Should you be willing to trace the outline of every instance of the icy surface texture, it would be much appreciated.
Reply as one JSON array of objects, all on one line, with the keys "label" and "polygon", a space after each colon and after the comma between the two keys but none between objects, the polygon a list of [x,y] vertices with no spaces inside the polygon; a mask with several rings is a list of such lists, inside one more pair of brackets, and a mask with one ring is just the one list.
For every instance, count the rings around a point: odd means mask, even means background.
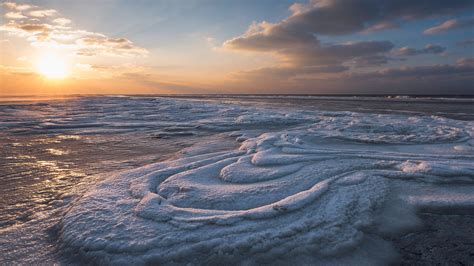
[{"label": "icy surface texture", "polygon": [[[415,187],[439,187],[457,184],[474,187],[473,123],[432,116],[377,115],[348,112],[286,112],[270,109],[166,99],[159,113],[163,116],[175,116],[175,121],[181,118],[180,110],[193,110],[185,123],[172,123],[172,118],[162,130],[169,132],[186,131],[190,128],[218,131],[232,131],[229,136],[236,139],[237,148],[229,147],[228,151],[215,152],[206,142],[195,146],[199,151],[177,159],[154,164],[115,175],[99,184],[74,203],[61,222],[61,242],[74,250],[86,261],[109,263],[247,263],[251,264],[300,262],[305,263],[382,263],[393,259],[389,245],[380,238],[385,223],[397,223],[397,219],[389,220],[379,218],[391,208],[397,210],[397,191]],[[460,206],[468,208],[474,204],[472,190],[455,193],[448,188],[440,197],[407,197],[406,203],[417,208]],[[402,226],[411,214],[398,217]]]}]

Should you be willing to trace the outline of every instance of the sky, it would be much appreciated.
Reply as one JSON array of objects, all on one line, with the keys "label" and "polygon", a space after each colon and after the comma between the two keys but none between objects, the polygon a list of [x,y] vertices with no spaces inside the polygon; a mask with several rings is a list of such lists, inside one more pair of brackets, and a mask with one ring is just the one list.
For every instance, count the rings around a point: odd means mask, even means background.
[{"label": "sky", "polygon": [[2,1],[0,8],[0,95],[59,94],[192,94],[197,93],[296,94],[474,94],[474,0],[314,0],[298,2],[283,0],[97,0],[91,1],[53,0]]}]

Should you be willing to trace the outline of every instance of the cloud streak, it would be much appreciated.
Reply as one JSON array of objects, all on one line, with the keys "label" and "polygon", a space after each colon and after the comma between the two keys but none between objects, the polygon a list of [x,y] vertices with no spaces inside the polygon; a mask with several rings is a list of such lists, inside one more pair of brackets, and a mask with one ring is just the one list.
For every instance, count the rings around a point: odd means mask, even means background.
[{"label": "cloud streak", "polygon": [[474,27],[474,17],[470,17],[472,18],[458,19],[454,19],[448,20],[444,22],[443,23],[433,27],[425,30],[424,33],[425,34],[429,35],[436,34],[444,32],[451,30],[464,28],[473,27]]},{"label": "cloud streak", "polygon": [[459,46],[465,46],[474,45],[474,39],[467,39],[463,40],[457,42],[455,43]]},{"label": "cloud streak", "polygon": [[51,9],[47,9],[49,10],[36,10],[29,12],[29,14],[31,17],[40,18],[46,17],[50,17],[54,16],[57,12],[58,11]]},{"label": "cloud streak", "polygon": [[424,48],[421,49],[417,49],[408,47],[403,47],[394,52],[395,55],[402,56],[411,56],[427,54],[440,54],[446,51],[446,47],[443,47],[439,45],[431,44],[427,44]]},{"label": "cloud streak", "polygon": [[11,19],[19,19],[28,18],[25,16],[21,14],[23,13],[19,12],[7,12],[5,15],[6,18]]}]

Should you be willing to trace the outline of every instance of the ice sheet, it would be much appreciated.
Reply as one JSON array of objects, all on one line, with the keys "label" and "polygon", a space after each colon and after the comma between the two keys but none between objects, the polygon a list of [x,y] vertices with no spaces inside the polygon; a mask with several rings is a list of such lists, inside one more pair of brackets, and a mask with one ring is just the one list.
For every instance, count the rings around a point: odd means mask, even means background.
[{"label": "ice sheet", "polygon": [[[462,184],[469,188],[474,188],[474,153],[471,149],[474,125],[472,121],[461,121],[434,116],[390,115],[279,109],[187,100],[161,99],[155,102],[164,121],[150,123],[159,123],[160,132],[207,131],[229,131],[239,148],[229,146],[228,151],[215,152],[211,143],[197,144],[193,152],[185,153],[178,159],[158,163],[114,175],[96,186],[75,202],[62,219],[60,242],[75,251],[87,262],[106,263],[189,263],[214,264],[242,262],[250,264],[269,263],[326,263],[377,264],[394,259],[393,250],[380,236],[386,231],[404,230],[415,224],[405,221],[413,218],[414,212],[400,212],[405,204],[414,210],[446,209],[460,207],[468,210],[473,207],[472,190],[452,191],[449,186]],[[439,195],[421,194],[416,197],[398,192],[418,186],[442,188]],[[187,113],[186,122],[182,121],[182,112]]]}]

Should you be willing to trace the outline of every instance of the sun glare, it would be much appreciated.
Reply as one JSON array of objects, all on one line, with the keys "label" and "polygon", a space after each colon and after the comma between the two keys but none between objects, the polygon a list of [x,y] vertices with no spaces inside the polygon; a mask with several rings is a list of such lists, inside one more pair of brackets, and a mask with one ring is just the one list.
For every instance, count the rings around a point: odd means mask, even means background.
[{"label": "sun glare", "polygon": [[61,79],[65,78],[68,74],[68,70],[67,67],[66,62],[56,55],[45,55],[38,60],[37,64],[37,68],[38,72],[47,78],[52,79]]}]

